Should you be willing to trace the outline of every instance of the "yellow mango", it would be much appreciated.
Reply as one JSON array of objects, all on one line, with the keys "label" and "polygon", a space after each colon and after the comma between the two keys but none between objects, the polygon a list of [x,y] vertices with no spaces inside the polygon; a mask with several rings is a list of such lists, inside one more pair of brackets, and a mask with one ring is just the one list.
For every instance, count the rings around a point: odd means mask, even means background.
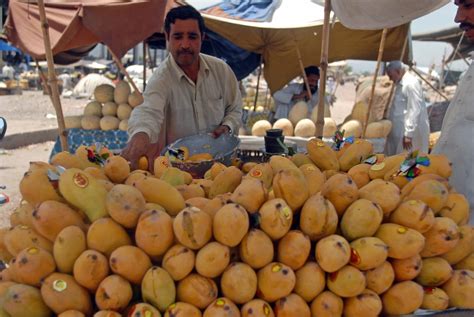
[{"label": "yellow mango", "polygon": [[184,199],[178,190],[174,187],[166,182],[162,180],[150,177],[146,177],[140,180],[139,180],[134,183],[134,187],[141,191],[144,197],[147,202],[156,203],[165,208],[166,212],[173,216],[177,215],[181,210],[185,208],[185,204]]},{"label": "yellow mango", "polygon": [[308,154],[310,158],[316,166],[322,170],[333,170],[337,171],[340,169],[339,162],[337,158],[336,152],[334,151],[320,139],[310,139],[307,144],[307,148]]},{"label": "yellow mango", "polygon": [[373,146],[371,142],[362,139],[358,139],[346,149],[339,159],[339,163],[341,171],[347,171],[354,166],[361,163],[370,156],[373,152]]}]

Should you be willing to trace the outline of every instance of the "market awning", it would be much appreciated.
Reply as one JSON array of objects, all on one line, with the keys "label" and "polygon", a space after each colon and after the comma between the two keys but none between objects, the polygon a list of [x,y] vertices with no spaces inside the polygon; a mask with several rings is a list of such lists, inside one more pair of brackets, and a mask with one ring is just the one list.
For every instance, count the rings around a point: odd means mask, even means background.
[{"label": "market awning", "polygon": [[463,37],[462,41],[460,42],[463,32],[459,27],[454,27],[450,28],[433,32],[423,33],[413,35],[413,40],[422,41],[429,41],[444,42],[448,43],[452,45],[455,50],[459,43],[459,51],[460,55],[456,54],[453,51],[454,56],[450,56],[447,60],[452,60],[458,59],[462,57],[467,58],[470,52],[474,51],[474,44],[468,41],[467,37]]},{"label": "market awning", "polygon": [[[167,0],[134,0],[125,2],[121,0],[80,0],[73,2],[61,2],[50,0],[45,0],[45,9],[48,20],[52,49],[56,63],[71,63],[80,59],[85,55],[98,43],[102,43],[106,45],[119,57],[154,33],[161,31],[166,9]],[[39,60],[45,59],[45,52],[39,12],[37,2],[33,0],[10,0],[9,5],[9,13],[4,27],[8,40],[24,52]]]}]

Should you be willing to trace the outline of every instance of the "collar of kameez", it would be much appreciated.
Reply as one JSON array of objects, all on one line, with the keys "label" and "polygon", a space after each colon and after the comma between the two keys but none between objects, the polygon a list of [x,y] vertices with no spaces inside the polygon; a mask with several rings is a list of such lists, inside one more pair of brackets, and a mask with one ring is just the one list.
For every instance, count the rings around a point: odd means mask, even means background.
[{"label": "collar of kameez", "polygon": [[[191,81],[189,78],[179,66],[176,62],[171,54],[169,54],[170,63],[173,70],[180,80],[183,77]],[[203,57],[201,53],[199,53],[200,67],[198,76],[208,75],[210,71],[209,65],[208,64]]]}]

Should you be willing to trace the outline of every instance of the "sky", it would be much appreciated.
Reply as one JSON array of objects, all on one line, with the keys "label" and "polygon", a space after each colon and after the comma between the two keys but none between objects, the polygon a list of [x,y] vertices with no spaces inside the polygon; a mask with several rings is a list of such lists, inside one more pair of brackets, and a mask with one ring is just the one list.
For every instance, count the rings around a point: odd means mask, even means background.
[{"label": "sky", "polygon": [[[436,31],[449,28],[458,25],[454,22],[454,18],[457,8],[453,1],[443,7],[423,17],[417,19],[413,21],[411,26],[412,34],[416,34]],[[444,53],[447,57],[451,53],[453,49],[451,45],[440,42],[429,42],[413,41],[413,57],[418,66],[424,66],[428,67],[434,63],[439,67],[441,63]],[[352,61],[354,60],[348,62],[352,67],[354,72],[362,72],[367,71],[372,73],[375,69],[375,62],[357,61]],[[451,69],[463,70],[467,67],[465,63],[461,61],[452,62]]]}]

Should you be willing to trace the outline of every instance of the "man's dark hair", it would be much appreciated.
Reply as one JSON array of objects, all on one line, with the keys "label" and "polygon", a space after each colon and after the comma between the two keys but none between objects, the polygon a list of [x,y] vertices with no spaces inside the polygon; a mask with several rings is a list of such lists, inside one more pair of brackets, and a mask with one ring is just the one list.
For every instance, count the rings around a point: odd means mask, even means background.
[{"label": "man's dark hair", "polygon": [[320,72],[318,67],[316,66],[309,66],[304,69],[306,76],[311,75],[315,75],[320,76]]},{"label": "man's dark hair", "polygon": [[198,21],[199,29],[202,36],[205,31],[205,25],[204,20],[201,15],[199,11],[198,11],[193,7],[189,5],[181,6],[171,9],[167,14],[165,20],[164,26],[166,33],[170,33],[171,24],[175,23],[177,19],[182,20],[193,19]]}]

